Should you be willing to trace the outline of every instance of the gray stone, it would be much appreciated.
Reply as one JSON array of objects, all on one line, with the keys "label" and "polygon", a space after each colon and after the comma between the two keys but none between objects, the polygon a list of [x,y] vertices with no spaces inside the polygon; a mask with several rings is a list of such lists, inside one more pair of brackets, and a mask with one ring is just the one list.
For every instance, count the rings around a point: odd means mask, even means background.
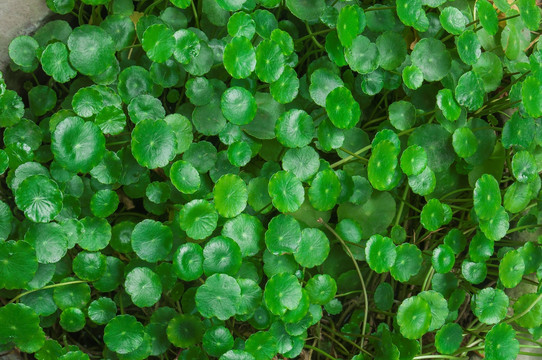
[{"label": "gray stone", "polygon": [[32,33],[40,27],[52,13],[47,6],[45,0],[0,0],[0,70],[3,71],[9,66],[8,46],[12,39],[18,36]]}]

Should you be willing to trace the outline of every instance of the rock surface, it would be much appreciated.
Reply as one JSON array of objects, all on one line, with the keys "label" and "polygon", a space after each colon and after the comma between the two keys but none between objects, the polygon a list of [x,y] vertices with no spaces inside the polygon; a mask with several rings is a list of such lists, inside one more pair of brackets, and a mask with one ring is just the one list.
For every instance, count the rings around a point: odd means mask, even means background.
[{"label": "rock surface", "polygon": [[0,70],[5,70],[9,63],[8,48],[10,41],[17,36],[32,33],[52,14],[46,5],[45,0],[0,0]]}]

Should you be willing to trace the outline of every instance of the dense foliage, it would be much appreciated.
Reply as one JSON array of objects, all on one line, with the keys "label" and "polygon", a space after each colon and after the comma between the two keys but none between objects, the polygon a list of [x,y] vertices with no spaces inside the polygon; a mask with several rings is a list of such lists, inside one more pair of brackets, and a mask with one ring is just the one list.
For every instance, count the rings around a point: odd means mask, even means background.
[{"label": "dense foliage", "polygon": [[396,0],[374,5],[369,1],[303,0],[45,0],[58,17],[30,36],[18,36],[9,46],[12,70],[32,74],[17,94],[0,81],[0,123],[3,141],[0,163],[0,350],[15,348],[38,359],[177,359],[264,360],[288,358],[315,359],[464,359],[473,354],[483,354],[487,360],[509,360],[540,347],[542,334],[542,239],[533,234],[541,224],[542,116],[542,58],[540,12],[535,0]]}]

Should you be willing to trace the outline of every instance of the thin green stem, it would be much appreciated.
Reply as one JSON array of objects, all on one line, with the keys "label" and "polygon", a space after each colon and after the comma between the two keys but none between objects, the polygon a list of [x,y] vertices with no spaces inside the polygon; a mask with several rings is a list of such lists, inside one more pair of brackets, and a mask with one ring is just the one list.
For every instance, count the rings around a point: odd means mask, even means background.
[{"label": "thin green stem", "polygon": [[419,359],[468,359],[468,357],[459,357],[448,355],[422,355],[412,358],[416,360]]},{"label": "thin green stem", "polygon": [[302,37],[296,40],[295,41],[296,45],[298,43],[300,43],[317,35],[326,34],[334,30],[335,29],[325,29],[323,30],[315,31],[308,35]]},{"label": "thin green stem", "polygon": [[364,9],[364,12],[380,11],[385,10],[394,10],[397,8],[393,6],[389,6],[387,7],[375,7]]},{"label": "thin green stem", "polygon": [[191,6],[193,13],[196,26],[199,30],[200,26],[199,19],[197,10],[195,6],[195,1],[197,0],[191,0]]},{"label": "thin green stem", "polygon": [[59,283],[45,286],[41,288],[27,291],[18,295],[9,301],[8,304],[12,303],[25,296],[32,293],[42,290],[59,287],[77,284],[82,283],[87,283],[87,281],[79,280],[75,281],[72,281],[63,283]]},{"label": "thin green stem", "polygon": [[433,269],[432,265],[426,276],[424,280],[423,286],[422,287],[422,291],[424,291],[428,288],[428,284],[429,284],[433,276],[434,272],[434,267]]},{"label": "thin green stem", "polygon": [[[335,168],[341,165],[350,161],[355,157],[351,155],[347,157],[336,162],[331,165],[331,168]],[[367,146],[355,152],[354,154],[358,155],[362,153],[371,149],[372,147],[372,145],[367,145]]]},{"label": "thin green stem", "polygon": [[519,314],[513,316],[505,321],[507,323],[511,322],[519,318],[520,318],[531,311],[542,298],[542,294],[540,294],[533,302],[533,303],[522,312]]},{"label": "thin green stem", "polygon": [[305,23],[307,31],[308,31],[309,35],[313,42],[318,48],[323,49],[324,49],[324,46],[317,40],[308,23]]},{"label": "thin green stem", "polygon": [[333,360],[337,360],[337,359],[326,352],[318,348],[308,344],[305,344],[304,347],[310,350],[312,350],[319,353],[329,359]]},{"label": "thin green stem", "polygon": [[[338,337],[357,348],[359,350],[371,356],[372,356],[372,354],[357,344],[340,333],[339,333],[331,328],[322,324],[322,328],[329,332],[333,333],[334,335]],[[351,334],[355,336],[366,337],[371,335],[365,335],[361,336],[357,334]]]},{"label": "thin green stem", "polygon": [[343,148],[345,147],[341,147],[338,149],[361,161],[365,163],[366,164],[368,163],[368,159],[365,158],[357,154],[350,151],[350,150]]},{"label": "thin green stem", "polygon": [[397,213],[396,222],[395,220],[395,225],[399,225],[402,214],[404,207],[405,202],[406,204],[406,198],[408,194],[408,192],[410,188],[408,185],[405,185],[405,188],[403,194],[401,203],[399,209]]},{"label": "thin green stem", "polygon": [[532,225],[525,225],[514,228],[507,231],[507,234],[528,229],[539,228],[537,227],[542,227],[542,224],[536,224]]},{"label": "thin green stem", "polygon": [[[364,300],[364,318],[361,330],[362,337],[365,335],[366,327],[368,319],[368,312],[369,308],[368,297],[364,279],[358,264],[352,253],[350,249],[346,244],[344,240],[340,237],[338,233],[321,218],[320,217],[317,221],[322,224],[323,224],[325,228],[333,234],[341,243],[343,247],[350,257],[354,265],[360,280],[362,288]],[[362,340],[362,348],[363,346],[363,338]]]}]

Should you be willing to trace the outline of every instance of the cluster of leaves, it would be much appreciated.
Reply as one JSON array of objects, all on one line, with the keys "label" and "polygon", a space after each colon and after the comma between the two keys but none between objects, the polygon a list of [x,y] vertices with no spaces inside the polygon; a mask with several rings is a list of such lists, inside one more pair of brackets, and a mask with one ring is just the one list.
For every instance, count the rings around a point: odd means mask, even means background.
[{"label": "cluster of leaves", "polygon": [[270,360],[276,358],[339,359],[464,359],[472,353],[483,353],[488,360],[511,360],[541,345],[542,329],[542,240],[531,234],[541,224],[542,114],[542,49],[539,45],[541,14],[534,0],[398,0],[375,4],[350,0],[45,0],[58,17],[30,36],[19,36],[8,46],[12,69],[33,75],[20,93],[8,89],[0,77],[0,121],[3,143],[0,165],[0,350],[18,349],[41,360],[95,358],[133,360],[155,357],[168,359]]}]

